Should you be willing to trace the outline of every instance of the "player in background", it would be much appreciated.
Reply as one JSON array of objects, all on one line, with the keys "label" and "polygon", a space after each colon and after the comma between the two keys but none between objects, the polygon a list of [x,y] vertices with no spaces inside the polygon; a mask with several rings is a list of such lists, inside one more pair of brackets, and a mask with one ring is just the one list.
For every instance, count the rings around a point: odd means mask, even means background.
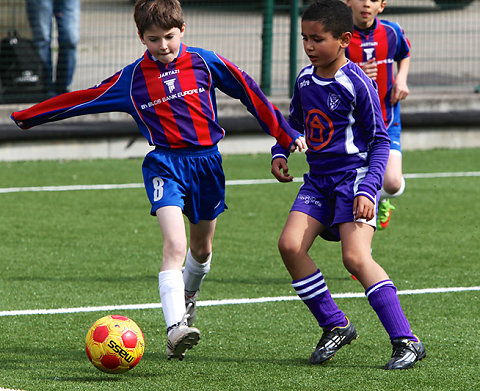
[{"label": "player in background", "polygon": [[[296,81],[290,108],[289,124],[295,129],[305,132],[308,149],[306,153],[309,170],[294,202],[279,240],[278,246],[284,263],[293,280],[292,286],[312,313],[323,330],[323,334],[310,358],[311,364],[321,364],[333,357],[341,347],[357,338],[356,328],[334,302],[322,274],[308,253],[318,235],[328,240],[340,240],[344,267],[362,283],[369,302],[389,335],[394,351],[384,369],[407,369],[426,356],[424,345],[413,333],[401,307],[395,286],[382,267],[373,260],[370,249],[376,222],[376,204],[389,154],[390,142],[383,119],[375,84],[357,65],[346,58],[345,51],[351,40],[353,29],[351,12],[341,0],[323,0],[309,6],[303,14],[301,25],[304,50],[312,64],[301,70]],[[293,180],[288,171],[288,150],[277,144],[272,149],[272,173],[281,183]]]},{"label": "player in background", "polygon": [[[186,351],[198,342],[201,333],[192,325],[195,315],[196,297],[211,264],[213,239],[217,217],[225,210],[225,179],[217,144],[225,135],[224,129],[218,124],[215,95],[216,87],[230,96],[241,100],[246,107],[257,119],[265,132],[275,137],[282,146],[291,151],[306,148],[305,141],[299,132],[292,129],[277,108],[270,103],[252,78],[229,61],[211,51],[186,46],[182,41],[185,30],[182,8],[178,0],[138,0],[135,6],[134,15],[140,41],[148,48],[143,56],[93,88],[63,94],[24,110],[12,113],[12,118],[23,130],[44,123],[87,114],[114,111],[126,112],[131,115],[150,145],[156,147],[145,157],[142,168],[146,192],[151,204],[151,215],[157,216],[163,240],[162,263],[158,278],[159,291],[167,330],[167,357],[182,360]],[[183,214],[189,219],[190,232],[188,253],[186,231]]]},{"label": "player in background", "polygon": [[[383,229],[387,227],[390,221],[391,211],[395,207],[390,203],[390,198],[398,197],[404,192],[405,182],[402,172],[402,155],[400,139],[401,130],[400,107],[400,101],[408,97],[407,77],[410,65],[410,44],[400,26],[394,22],[378,19],[377,15],[383,12],[387,2],[382,0],[346,0],[346,4],[351,8],[353,17],[354,27],[353,37],[349,46],[346,50],[346,56],[361,67],[369,77],[376,81],[378,88],[383,117],[391,140],[390,153],[385,173],[380,202],[378,206],[378,229]],[[398,69],[396,74],[393,66],[396,62]]]}]

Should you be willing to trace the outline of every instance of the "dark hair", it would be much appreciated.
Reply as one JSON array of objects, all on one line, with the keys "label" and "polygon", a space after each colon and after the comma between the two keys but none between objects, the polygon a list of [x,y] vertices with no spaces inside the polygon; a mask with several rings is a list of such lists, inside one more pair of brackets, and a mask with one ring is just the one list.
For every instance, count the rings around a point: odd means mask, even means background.
[{"label": "dark hair", "polygon": [[134,14],[135,23],[136,23],[139,34],[143,36],[144,32],[149,28],[154,25],[167,30],[176,27],[181,29],[184,23],[182,8],[178,0],[138,0],[135,5]]},{"label": "dark hair", "polygon": [[321,23],[326,31],[331,32],[334,38],[340,38],[344,32],[349,32],[353,34],[353,22],[351,10],[346,4],[339,0],[320,0],[310,5],[304,12],[302,16],[302,21],[316,21]]}]

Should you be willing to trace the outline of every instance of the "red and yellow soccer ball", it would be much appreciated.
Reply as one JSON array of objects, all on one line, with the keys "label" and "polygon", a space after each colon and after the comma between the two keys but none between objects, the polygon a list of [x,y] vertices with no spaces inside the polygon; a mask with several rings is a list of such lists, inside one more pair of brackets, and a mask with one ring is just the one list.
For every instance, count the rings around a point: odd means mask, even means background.
[{"label": "red and yellow soccer ball", "polygon": [[125,372],[136,366],[142,357],[144,352],[145,344],[144,336],[142,331],[134,321],[124,316],[116,315],[109,315],[99,319],[92,325],[87,334],[86,339],[86,354],[93,365],[100,370],[104,372],[117,374]]}]

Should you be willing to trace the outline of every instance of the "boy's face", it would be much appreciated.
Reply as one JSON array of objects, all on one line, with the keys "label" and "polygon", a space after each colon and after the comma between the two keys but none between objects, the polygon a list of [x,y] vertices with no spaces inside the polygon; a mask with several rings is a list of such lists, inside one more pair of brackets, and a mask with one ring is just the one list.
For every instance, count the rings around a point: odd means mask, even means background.
[{"label": "boy's face", "polygon": [[380,0],[346,0],[346,4],[351,8],[352,12],[353,21],[356,27],[362,29],[366,29],[372,26],[374,22],[376,16],[383,11],[386,5],[386,1]]},{"label": "boy's face", "polygon": [[346,32],[339,38],[334,38],[331,32],[325,30],[323,24],[317,21],[302,21],[302,27],[303,47],[313,66],[317,68],[317,72],[320,76],[327,77],[324,75],[329,74],[332,78],[334,74],[346,61],[344,49],[348,46],[352,36],[350,32]]},{"label": "boy's face", "polygon": [[180,50],[181,42],[185,29],[185,25],[180,29],[176,27],[166,30],[157,26],[152,26],[144,31],[143,36],[139,34],[141,42],[146,46],[151,55],[164,64],[170,64],[178,55]]}]

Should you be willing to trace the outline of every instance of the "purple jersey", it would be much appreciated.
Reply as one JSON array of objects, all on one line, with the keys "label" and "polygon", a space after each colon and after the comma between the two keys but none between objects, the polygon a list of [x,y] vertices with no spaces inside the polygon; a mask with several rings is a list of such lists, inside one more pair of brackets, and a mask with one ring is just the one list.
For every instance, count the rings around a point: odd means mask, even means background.
[{"label": "purple jersey", "polygon": [[[376,85],[356,64],[349,61],[340,68],[332,79],[324,79],[317,76],[312,65],[305,67],[300,73],[297,79],[291,104],[289,122],[292,127],[305,134],[308,147],[306,154],[311,173],[316,175],[333,174],[368,167],[367,173],[357,189],[356,195],[364,195],[375,202],[377,192],[381,187],[386,164],[389,156],[390,142],[382,116]],[[277,143],[272,149],[273,157],[283,156],[288,157],[288,151]]]},{"label": "purple jersey", "polygon": [[93,88],[73,92],[55,97],[25,110],[13,113],[11,117],[25,129],[47,122],[55,121],[79,115],[116,111],[129,113],[133,117],[142,133],[151,145],[169,148],[208,147],[216,144],[224,137],[225,131],[218,123],[215,91],[216,87],[233,98],[240,99],[246,107],[257,119],[266,133],[276,138],[279,143],[288,148],[299,134],[288,126],[287,122],[279,110],[269,102],[253,79],[229,61],[213,52],[198,48],[192,48],[182,44],[179,55],[173,62],[165,65],[158,61],[146,51],[144,56]]}]

